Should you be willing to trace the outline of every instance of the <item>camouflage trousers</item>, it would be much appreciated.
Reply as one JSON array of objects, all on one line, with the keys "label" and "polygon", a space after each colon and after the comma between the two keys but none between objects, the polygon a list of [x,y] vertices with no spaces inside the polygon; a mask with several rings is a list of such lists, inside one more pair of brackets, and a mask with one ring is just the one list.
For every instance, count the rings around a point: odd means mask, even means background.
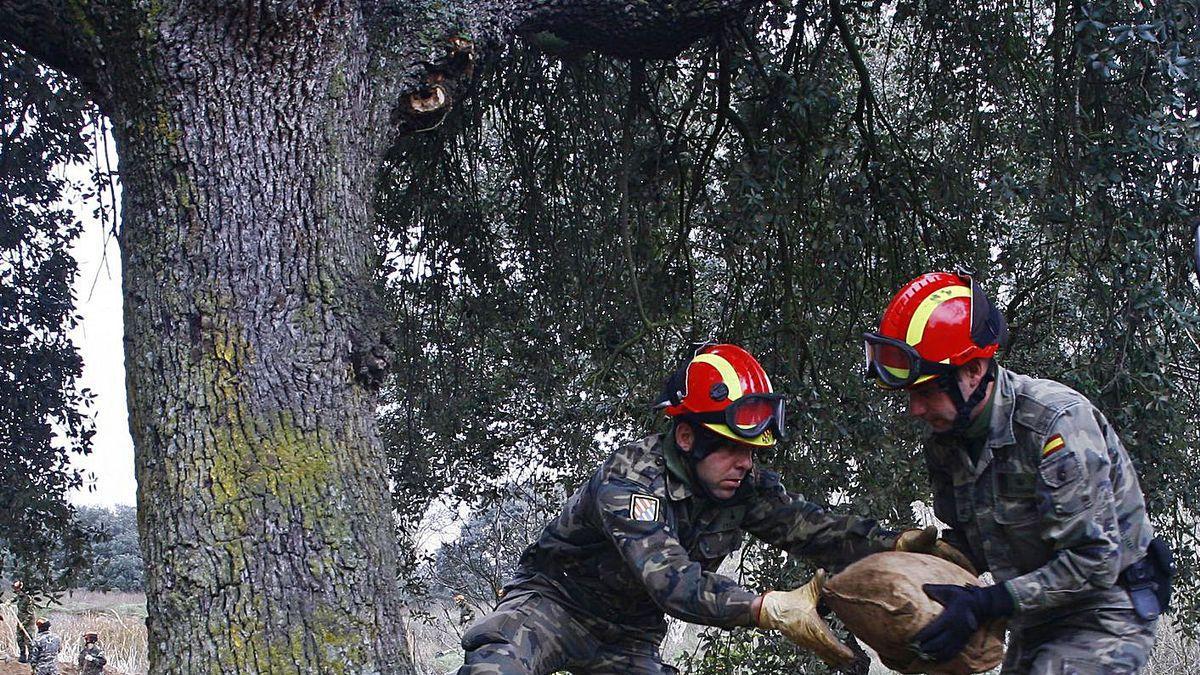
[{"label": "camouflage trousers", "polygon": [[1100,673],[1108,675],[1124,675],[1137,673],[1147,662],[1154,645],[1156,621],[1143,621],[1130,609],[1094,609],[1073,614],[1048,622],[1030,626],[1010,625],[1008,649],[1001,675],[1090,675]]},{"label": "camouflage trousers", "polygon": [[677,669],[662,663],[657,644],[631,634],[613,641],[602,640],[589,630],[557,602],[539,593],[514,591],[507,595],[494,612],[482,618],[463,634],[462,645],[466,652],[465,661],[457,675],[541,675],[564,670],[577,674],[600,675],[636,674],[676,675]]},{"label": "camouflage trousers", "polygon": [[18,653],[18,658],[20,662],[28,662],[30,655],[30,650],[32,645],[32,641],[29,636],[36,629],[32,622],[22,631],[22,626],[18,625],[15,630]]}]

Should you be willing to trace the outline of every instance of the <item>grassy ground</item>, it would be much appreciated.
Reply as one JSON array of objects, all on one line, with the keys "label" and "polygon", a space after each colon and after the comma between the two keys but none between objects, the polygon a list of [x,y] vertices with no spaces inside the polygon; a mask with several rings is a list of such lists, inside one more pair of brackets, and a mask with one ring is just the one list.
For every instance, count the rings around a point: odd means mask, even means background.
[{"label": "grassy ground", "polygon": [[[52,621],[52,629],[64,639],[60,659],[63,675],[75,675],[74,665],[84,631],[97,630],[109,661],[106,671],[122,675],[142,675],[147,672],[145,617],[145,598],[141,594],[77,592],[63,599],[63,604],[45,611]],[[419,673],[429,675],[453,673],[461,663],[462,655],[458,642],[464,627],[458,626],[456,608],[449,605],[428,610],[436,617],[432,625],[414,621],[406,626],[412,657]],[[1183,637],[1167,620],[1159,628],[1156,649],[1144,673],[1151,675],[1193,675],[1200,672],[1200,645]],[[0,606],[0,675],[27,675],[28,667],[16,665],[16,642],[11,629],[15,624],[15,613],[11,604],[3,602]],[[665,654],[677,653],[683,646],[693,641],[697,627],[678,625],[673,627],[664,650]],[[871,675],[885,675],[892,672],[875,663]]]},{"label": "grassy ground", "polygon": [[[51,630],[64,639],[59,658],[60,664],[73,666],[63,668],[64,675],[75,672],[73,668],[81,646],[83,632],[97,631],[108,661],[105,671],[123,675],[141,675],[147,672],[146,633],[144,619],[146,615],[145,596],[140,594],[84,592],[77,592],[62,599],[62,605],[42,609],[38,614],[50,618]],[[0,617],[4,618],[0,632],[0,660],[7,660],[9,665],[16,661],[18,652],[13,628],[16,624],[15,610],[11,603],[5,603],[0,606]],[[28,667],[23,667],[19,672],[28,673]],[[0,669],[0,675],[4,675],[5,670]]]}]

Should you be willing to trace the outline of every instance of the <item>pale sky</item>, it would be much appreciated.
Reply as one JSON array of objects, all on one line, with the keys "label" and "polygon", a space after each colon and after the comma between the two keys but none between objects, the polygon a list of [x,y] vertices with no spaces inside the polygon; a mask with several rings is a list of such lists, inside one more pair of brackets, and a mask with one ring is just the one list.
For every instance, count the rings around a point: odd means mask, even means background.
[{"label": "pale sky", "polygon": [[[71,502],[78,505],[131,505],[135,504],[136,482],[134,475],[133,444],[129,434],[125,387],[120,256],[115,239],[105,235],[105,227],[91,215],[96,203],[74,199],[71,204],[85,228],[71,250],[80,267],[74,286],[80,322],[71,335],[80,352],[84,365],[81,386],[90,389],[96,396],[93,408],[96,433],[92,440],[93,452],[88,457],[74,457],[73,464],[84,471],[86,481],[94,473],[93,491],[76,491],[70,495]],[[68,170],[68,177],[86,179],[86,170]]]}]

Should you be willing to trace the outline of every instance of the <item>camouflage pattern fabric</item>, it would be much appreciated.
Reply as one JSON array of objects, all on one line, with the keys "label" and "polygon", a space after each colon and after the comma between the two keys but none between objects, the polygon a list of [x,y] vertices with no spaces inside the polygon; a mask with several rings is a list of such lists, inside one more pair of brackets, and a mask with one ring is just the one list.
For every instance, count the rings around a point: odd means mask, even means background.
[{"label": "camouflage pattern fabric", "polygon": [[35,634],[36,636],[35,616],[33,599],[27,590],[23,589],[19,591],[14,591],[16,616],[17,624],[14,628],[18,651],[19,661],[28,662],[30,658],[30,651]]},{"label": "camouflage pattern fabric", "polygon": [[58,675],[57,657],[61,647],[61,638],[56,634],[49,632],[42,632],[35,637],[31,649],[30,664],[34,675]]},{"label": "camouflage pattern fabric", "polygon": [[103,650],[98,643],[85,643],[81,649],[78,659],[78,665],[81,675],[99,675],[103,672],[106,662],[106,658]]},{"label": "camouflage pattern fabric", "polygon": [[[1010,640],[1021,661],[1028,665],[1067,658],[1073,626],[1099,624],[1102,610],[1129,610],[1133,607],[1127,589],[1117,584],[1119,572],[1144,557],[1153,533],[1138,480],[1127,452],[1103,415],[1081,394],[1056,382],[1031,378],[1000,368],[996,377],[988,436],[975,462],[962,442],[940,434],[931,437],[924,451],[933,486],[936,516],[951,527],[942,536],[969,556],[980,571],[988,571],[1008,588],[1018,606],[1013,628],[1024,626],[1016,635],[1033,636],[1043,629],[1061,637],[1043,642],[1033,657],[1030,644]],[[1104,623],[1112,636],[1152,634],[1154,628],[1130,611],[1106,614]],[[1122,629],[1112,628],[1115,615],[1135,622]],[[1079,628],[1079,635],[1090,635],[1093,629]],[[1025,667],[1016,667],[1009,672],[1026,672]]]},{"label": "camouflage pattern fabric", "polygon": [[1077,612],[1052,623],[1025,627],[1010,624],[1010,643],[1002,671],[1004,675],[1027,673],[1031,675],[1126,675],[1136,673],[1147,663],[1155,641],[1154,633],[1156,621],[1144,622],[1131,610],[1096,609],[1088,612]]},{"label": "camouflage pattern fabric", "polygon": [[610,636],[611,641],[602,639],[589,628],[588,622],[577,620],[558,602],[534,591],[510,591],[494,612],[472,626],[463,636],[462,643],[467,654],[459,675],[501,675],[553,673],[560,670],[597,675],[624,675],[628,673],[671,675],[679,671],[662,662],[657,643],[640,635]]},{"label": "camouflage pattern fabric", "polygon": [[[694,494],[683,462],[670,439],[655,435],[618,449],[567,502],[561,514],[547,525],[539,539],[523,553],[515,578],[506,587],[505,601],[495,614],[483,618],[463,637],[469,665],[502,658],[491,643],[469,640],[480,626],[491,625],[514,598],[536,594],[545,615],[568,616],[604,644],[623,644],[629,635],[656,649],[666,631],[664,612],[688,622],[729,628],[754,625],[750,604],[760,595],[715,572],[723,560],[742,544],[745,531],[792,554],[804,556],[835,569],[868,554],[893,548],[895,533],[882,529],[871,519],[834,515],[784,489],[777,473],[756,468],[747,478],[736,499],[718,504]],[[581,653],[573,645],[561,646],[557,637],[540,632],[557,624],[532,620],[523,622],[533,669],[502,672],[543,672],[539,666],[556,658],[545,654]],[[648,651],[629,651],[645,660]],[[472,654],[473,650],[487,650],[489,655]]]}]

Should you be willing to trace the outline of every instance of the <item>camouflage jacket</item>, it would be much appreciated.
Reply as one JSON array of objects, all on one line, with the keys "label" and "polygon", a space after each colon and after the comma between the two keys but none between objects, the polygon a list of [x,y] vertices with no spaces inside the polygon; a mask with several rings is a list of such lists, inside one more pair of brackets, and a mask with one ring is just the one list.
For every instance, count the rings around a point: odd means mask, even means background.
[{"label": "camouflage jacket", "polygon": [[966,553],[981,571],[989,570],[998,582],[1004,582],[1016,601],[1019,616],[1028,621],[1048,620],[1059,614],[1097,607],[1130,608],[1131,604],[1125,589],[1115,585],[1120,571],[1143,557],[1153,535],[1138,480],[1127,452],[1103,415],[1080,393],[1053,381],[1031,378],[1000,368],[996,377],[988,436],[975,463],[961,443],[944,436],[931,436],[924,451],[933,486],[936,516],[951,527],[943,536]]},{"label": "camouflage jacket", "polygon": [[35,675],[57,674],[57,657],[61,647],[61,638],[56,634],[49,632],[42,632],[35,637],[30,651],[30,665]]},{"label": "camouflage jacket", "polygon": [[32,595],[28,590],[24,590],[18,591],[14,591],[15,608],[17,621],[26,626],[32,628],[35,621],[35,609]]},{"label": "camouflage jacket", "polygon": [[561,514],[547,525],[538,540],[523,553],[516,577],[509,587],[533,588],[554,598],[594,630],[637,631],[654,641],[665,633],[664,612],[688,622],[725,627],[752,625],[751,604],[759,594],[716,572],[722,561],[741,545],[745,531],[787,552],[830,566],[842,565],[874,552],[891,549],[895,534],[878,527],[874,520],[831,514],[783,488],[778,473],[755,468],[734,503],[716,504],[694,493],[687,479],[668,468],[664,452],[676,453],[659,434],[619,448],[567,502]]},{"label": "camouflage jacket", "polygon": [[78,667],[81,675],[98,675],[103,672],[106,661],[106,657],[102,648],[96,643],[85,643],[81,649],[78,658]]}]

